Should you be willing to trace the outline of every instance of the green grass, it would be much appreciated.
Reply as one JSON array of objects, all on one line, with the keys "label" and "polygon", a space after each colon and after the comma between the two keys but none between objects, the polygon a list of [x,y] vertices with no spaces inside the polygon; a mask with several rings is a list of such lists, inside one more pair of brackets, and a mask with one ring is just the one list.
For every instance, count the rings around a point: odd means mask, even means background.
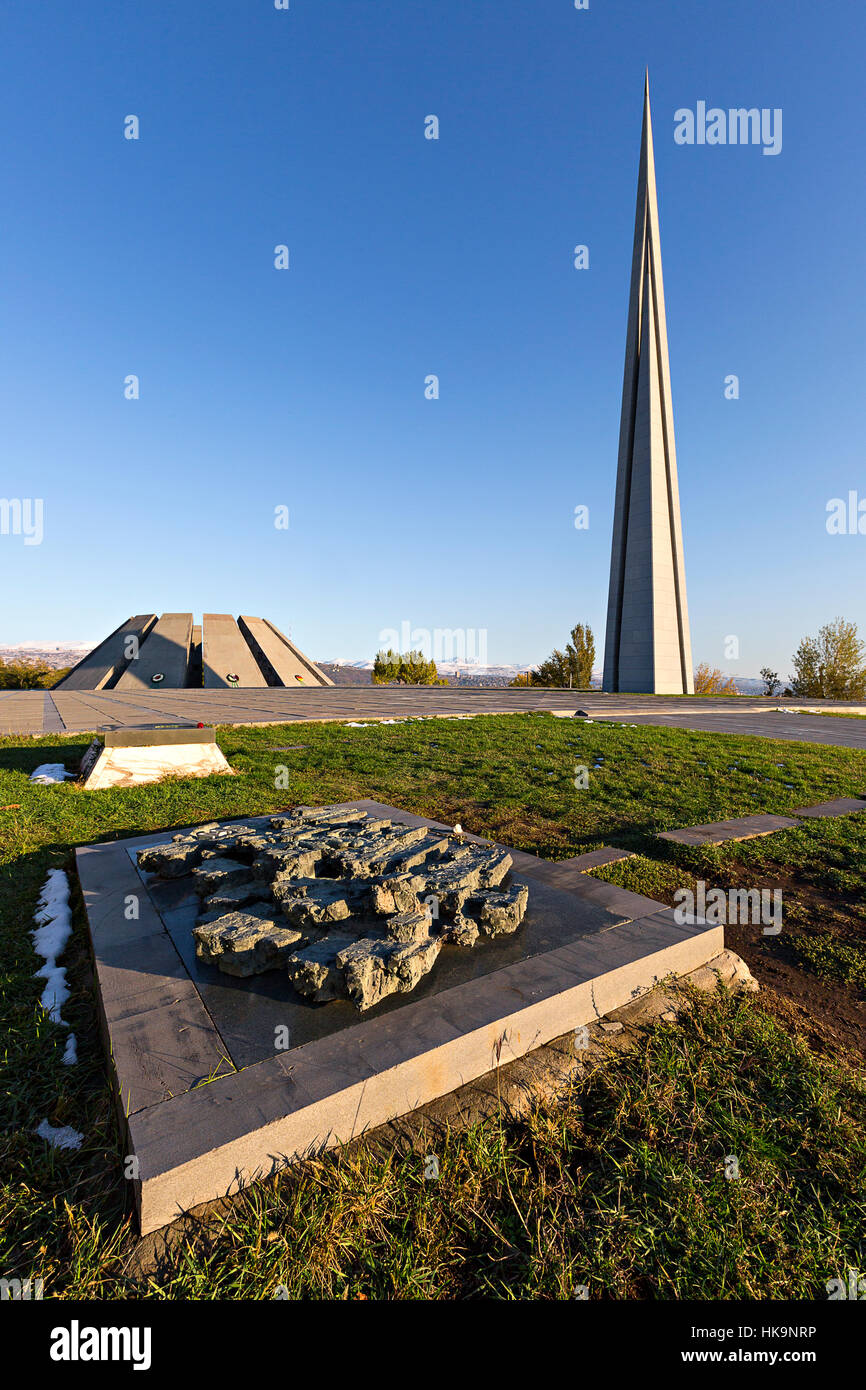
[{"label": "green grass", "polygon": [[670,845],[655,851],[661,857],[641,856],[605,867],[594,876],[672,904],[676,888],[693,887],[696,880],[725,888],[745,885],[766,887],[783,886],[784,907],[782,935],[759,943],[760,951],[791,958],[800,970],[820,981],[842,983],[866,1000],[866,815],[803,821],[798,827],[761,838],[706,847]]},{"label": "green grass", "polygon": [[[653,847],[656,831],[763,810],[784,812],[804,803],[866,792],[866,756],[859,750],[707,733],[560,720],[546,716],[512,715],[349,728],[333,724],[221,729],[218,742],[240,776],[198,783],[186,780],[121,791],[88,793],[74,786],[32,788],[25,778],[40,761],[80,758],[88,736],[0,741],[0,805],[21,802],[20,812],[0,811],[0,835],[16,835],[24,852],[52,841],[65,845],[211,818],[249,813],[308,799],[317,802],[366,795],[397,803],[411,797],[413,810],[445,819],[459,816],[466,829],[494,833],[517,847],[562,857],[611,841],[636,849]],[[575,766],[590,767],[589,789],[575,791]],[[288,790],[274,788],[275,770],[281,764],[289,768]],[[274,744],[307,744],[305,749],[284,753],[270,751]]]},{"label": "green grass", "polygon": [[819,714],[826,717],[833,717],[857,719],[862,719],[866,718],[866,714],[843,710],[822,710],[818,711],[810,710],[803,710],[802,713],[815,714]]},{"label": "green grass", "polygon": [[[163,1298],[270,1297],[279,1282],[296,1295],[335,1297],[567,1297],[585,1283],[593,1296],[814,1297],[847,1264],[862,1268],[863,1178],[866,1141],[862,1089],[847,1062],[814,1055],[755,999],[701,999],[683,1024],[656,1030],[647,1047],[607,1063],[564,1106],[546,1106],[521,1123],[486,1122],[441,1148],[439,1182],[425,1182],[419,1157],[384,1156],[361,1146],[299,1168],[244,1195],[218,1232],[185,1242],[146,1292]],[[3,1050],[0,1224],[0,1276],[44,1277],[46,1295],[114,1297],[135,1287],[127,1262],[135,1242],[94,1007],[82,907],[76,897],[76,930],[67,958],[73,994],[64,1011],[79,1039],[79,1066],[60,1065],[66,1032],[45,1020],[30,938],[35,901],[49,867],[72,869],[74,845],[295,804],[369,795],[556,859],[608,842],[631,846],[640,854],[604,874],[659,897],[722,861],[654,840],[656,830],[761,810],[777,810],[866,790],[866,754],[853,750],[643,727],[633,729],[520,715],[351,729],[334,724],[220,730],[219,742],[239,776],[90,794],[72,785],[41,789],[26,780],[38,762],[78,759],[88,739],[0,740],[0,808],[0,853],[0,965]],[[862,828],[844,820],[811,824],[771,839],[823,891],[862,897],[866,860]],[[51,1150],[32,1132],[42,1118],[82,1130],[85,1144],[74,1154]],[[727,848],[757,872],[770,861],[770,839]],[[592,766],[599,754],[605,761],[584,792],[573,786],[575,763]],[[723,1178],[724,1154],[740,1157],[741,1181]],[[274,786],[279,765],[289,768],[289,789]],[[292,753],[271,751],[276,744],[307,744]],[[837,968],[860,969],[837,952]]]},{"label": "green grass", "polygon": [[[86,1151],[49,1157],[23,1135],[13,1149],[14,1167],[5,1195],[3,1267],[42,1272],[49,1296],[271,1299],[282,1284],[292,1298],[569,1298],[584,1284],[592,1297],[725,1298],[822,1298],[826,1280],[863,1265],[866,1155],[862,1092],[844,1072],[819,1063],[751,1000],[702,997],[678,1026],[659,1025],[643,1048],[611,1059],[558,1107],[541,1107],[519,1124],[493,1118],[427,1147],[439,1158],[439,1180],[424,1180],[425,1154],[384,1154],[364,1142],[305,1165],[245,1193],[213,1227],[185,1240],[163,1268],[141,1285],[125,1271],[131,1240],[119,1206],[117,1162],[105,1121],[91,1129]],[[739,1162],[739,1179],[725,1176],[732,1155]]]},{"label": "green grass", "polygon": [[757,883],[783,865],[794,866],[798,880],[822,893],[845,898],[866,920],[866,815],[861,814],[849,817],[805,820],[796,828],[753,839],[697,848],[656,841],[650,855],[641,855],[597,871],[596,875],[629,889],[669,899],[676,888],[689,884],[695,879],[717,882],[720,871],[734,867]]},{"label": "green grass", "polygon": [[792,944],[792,948],[801,963],[820,979],[840,981],[866,993],[866,943],[841,941],[821,933],[811,933],[796,939]]}]

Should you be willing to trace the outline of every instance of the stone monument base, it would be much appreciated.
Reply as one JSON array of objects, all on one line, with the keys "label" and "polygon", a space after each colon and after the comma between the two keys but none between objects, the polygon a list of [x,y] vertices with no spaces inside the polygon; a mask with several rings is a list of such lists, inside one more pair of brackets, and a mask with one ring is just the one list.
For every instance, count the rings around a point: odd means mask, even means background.
[{"label": "stone monument base", "polygon": [[[512,850],[511,882],[528,886],[528,908],[518,931],[481,940],[471,949],[443,944],[435,966],[409,993],[394,993],[361,1014],[349,997],[320,1003],[297,992],[282,970],[236,979],[197,957],[192,930],[201,907],[187,885],[153,878],[137,867],[138,850],[171,842],[175,832],[80,848],[76,856],[90,927],[100,1010],[143,1235],[187,1211],[424,1105],[641,995],[667,976],[686,975],[723,951],[723,929],[699,921],[681,926],[663,904],[586,876],[574,860],[552,863]],[[448,831],[438,823],[365,799],[345,805],[402,825]],[[231,822],[261,831],[270,816]]]}]

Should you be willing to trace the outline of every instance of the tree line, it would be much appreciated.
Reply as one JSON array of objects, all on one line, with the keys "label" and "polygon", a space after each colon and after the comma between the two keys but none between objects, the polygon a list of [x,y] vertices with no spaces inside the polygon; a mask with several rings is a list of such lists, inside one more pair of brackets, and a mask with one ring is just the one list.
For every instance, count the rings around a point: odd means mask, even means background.
[{"label": "tree line", "polygon": [[0,690],[28,690],[49,689],[66,676],[72,668],[68,667],[58,669],[40,661],[5,661],[0,658]]},{"label": "tree line", "polygon": [[[762,668],[760,674],[767,695],[781,694],[814,699],[854,700],[866,698],[866,644],[859,638],[857,624],[839,617],[819,628],[818,635],[803,637],[792,659],[792,671],[787,686],[770,667]],[[557,649],[536,668],[528,671],[511,682],[512,686],[534,686],[588,690],[595,658],[595,641],[590,625],[576,624],[564,651]],[[739,694],[734,678],[702,662],[694,671],[695,694]]]}]

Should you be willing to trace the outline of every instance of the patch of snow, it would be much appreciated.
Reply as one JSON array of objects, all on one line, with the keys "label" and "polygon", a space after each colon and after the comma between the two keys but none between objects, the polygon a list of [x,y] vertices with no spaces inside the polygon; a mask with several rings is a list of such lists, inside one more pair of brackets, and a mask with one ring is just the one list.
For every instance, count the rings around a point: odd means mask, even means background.
[{"label": "patch of snow", "polygon": [[[56,963],[67,947],[72,930],[68,878],[63,870],[51,869],[40,894],[33,920],[38,924],[32,935],[35,952],[42,957],[45,963],[35,974],[46,981],[41,1000],[42,1007],[53,1021],[64,1027],[70,1026],[61,1018],[61,1007],[68,1000],[70,992],[67,985],[65,968]],[[74,1065],[77,1060],[77,1047],[74,1034],[69,1035],[63,1057],[64,1065]]]},{"label": "patch of snow", "polygon": [[62,1149],[79,1149],[83,1140],[83,1135],[69,1126],[55,1127],[43,1120],[39,1125],[35,1132],[54,1147]]},{"label": "patch of snow", "polygon": [[44,785],[50,785],[64,782],[72,774],[67,774],[65,767],[62,763],[47,763],[38,766],[31,775],[29,781]]}]

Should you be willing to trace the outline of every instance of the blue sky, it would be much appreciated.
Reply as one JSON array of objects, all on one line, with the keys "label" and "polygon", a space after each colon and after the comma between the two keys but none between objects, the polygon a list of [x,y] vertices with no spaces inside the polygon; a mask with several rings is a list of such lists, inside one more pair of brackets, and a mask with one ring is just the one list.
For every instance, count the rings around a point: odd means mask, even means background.
[{"label": "blue sky", "polygon": [[[603,643],[644,66],[650,70],[693,656],[745,676],[768,663],[786,674],[799,637],[840,613],[866,627],[866,535],[828,535],[826,502],[865,490],[863,288],[866,281],[861,71],[866,25],[861,7],[845,4],[597,0],[579,12],[570,0],[295,0],[282,12],[269,0],[152,0],[146,5],[9,1],[0,24],[0,118],[4,148],[0,496],[44,499],[43,544],[0,534],[0,643],[100,637],[132,612],[194,609],[266,614],[318,659],[372,657],[384,628],[485,630],[490,661],[538,661],[582,619]],[[783,150],[676,145],[673,112],[697,104],[783,109]],[[573,269],[572,247],[589,246],[590,269]],[[290,270],[274,269],[275,245],[289,245]],[[140,139],[123,139],[126,115],[140,117]],[[590,507],[589,530],[574,530],[575,506]],[[724,399],[727,374],[739,375],[740,400]],[[439,116],[440,140],[424,139],[426,115]],[[140,400],[124,399],[127,375],[140,377]],[[425,400],[424,378],[437,374],[441,398]],[[725,659],[726,636],[739,638],[740,660]],[[275,507],[289,507],[289,529],[274,528]]]}]

